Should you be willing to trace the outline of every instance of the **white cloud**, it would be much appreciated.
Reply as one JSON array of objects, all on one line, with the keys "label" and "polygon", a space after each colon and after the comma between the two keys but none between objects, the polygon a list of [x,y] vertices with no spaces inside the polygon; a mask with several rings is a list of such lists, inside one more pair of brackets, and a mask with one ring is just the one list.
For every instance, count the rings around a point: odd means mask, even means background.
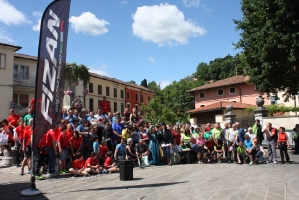
[{"label": "white cloud", "polygon": [[172,83],[168,82],[170,81],[164,80],[159,82],[161,89],[163,89]]},{"label": "white cloud", "polygon": [[15,42],[6,32],[6,31],[0,28],[0,41],[6,42],[9,43],[15,43]]},{"label": "white cloud", "polygon": [[93,73],[94,73],[105,76],[110,76],[108,72],[106,72],[106,71],[108,67],[108,65],[104,65],[106,64],[102,65],[98,67],[91,67],[89,71]]},{"label": "white cloud", "polygon": [[132,16],[134,21],[132,25],[133,30],[133,34],[141,38],[145,41],[148,41],[156,43],[160,46],[167,44],[171,45],[178,44],[184,44],[188,43],[188,38],[192,36],[192,37],[196,37],[202,35],[206,33],[206,29],[198,25],[194,22],[190,20],[186,20],[184,15],[175,5],[163,4],[158,5],[138,7],[136,12]]},{"label": "white cloud", "polygon": [[5,23],[3,24],[9,25],[13,24],[14,25],[18,25],[24,23],[30,23],[30,22],[22,12],[18,10],[6,0],[0,0],[0,22]]},{"label": "white cloud", "polygon": [[125,5],[129,3],[126,1],[121,1],[119,2],[121,5]]},{"label": "white cloud", "polygon": [[190,7],[194,6],[195,7],[199,7],[200,3],[200,0],[183,0],[183,2],[186,7]]},{"label": "white cloud", "polygon": [[155,62],[155,59],[152,57],[150,57],[149,60],[151,62]]},{"label": "white cloud", "polygon": [[79,16],[78,17],[72,16],[69,20],[69,21],[71,24],[72,29],[77,33],[81,32],[85,34],[93,35],[94,36],[104,34],[108,32],[108,30],[105,26],[109,24],[110,23],[104,20],[97,19],[95,15],[89,12],[84,12]]},{"label": "white cloud", "polygon": [[33,31],[40,31],[41,21],[41,19],[39,19],[37,24],[32,27],[33,29]]},{"label": "white cloud", "polygon": [[34,11],[33,14],[33,16],[41,18],[43,13],[39,11]]}]

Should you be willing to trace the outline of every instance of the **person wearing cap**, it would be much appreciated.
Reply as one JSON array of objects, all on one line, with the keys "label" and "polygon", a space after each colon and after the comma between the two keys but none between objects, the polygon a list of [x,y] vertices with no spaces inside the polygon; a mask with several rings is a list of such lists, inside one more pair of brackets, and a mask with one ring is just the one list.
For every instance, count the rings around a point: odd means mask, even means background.
[{"label": "person wearing cap", "polygon": [[107,101],[106,96],[104,96],[103,99],[104,100],[100,102],[99,106],[102,110],[104,115],[105,115],[111,110],[110,105],[110,101]]},{"label": "person wearing cap", "polygon": [[298,154],[299,156],[299,124],[296,124],[294,129],[293,130],[293,138],[295,145],[295,149],[294,154]]}]

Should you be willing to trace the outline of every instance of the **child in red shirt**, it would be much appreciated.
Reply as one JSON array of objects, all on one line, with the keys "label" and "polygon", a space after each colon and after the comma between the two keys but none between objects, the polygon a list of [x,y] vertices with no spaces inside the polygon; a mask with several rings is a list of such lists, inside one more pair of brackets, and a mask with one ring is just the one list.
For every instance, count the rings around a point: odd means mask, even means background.
[{"label": "child in red shirt", "polygon": [[100,167],[98,158],[98,154],[96,152],[92,152],[90,157],[85,161],[85,169],[84,171],[88,173],[90,173],[90,172],[95,174],[99,174],[102,170],[102,167]]},{"label": "child in red shirt", "polygon": [[81,176],[84,175],[89,176],[88,172],[84,171],[85,167],[84,168],[85,162],[83,158],[83,156],[79,151],[78,153],[77,151],[76,156],[77,159],[73,161],[73,165],[72,168],[68,169],[70,170],[68,171],[76,177],[77,175]]},{"label": "child in red shirt", "polygon": [[113,153],[112,151],[108,151],[106,154],[107,158],[105,159],[104,168],[103,172],[106,173],[119,172],[119,168],[118,168],[114,165],[113,164],[112,159]]},{"label": "child in red shirt", "polygon": [[106,158],[106,154],[108,151],[109,150],[107,146],[107,142],[105,141],[103,141],[100,146],[99,160],[101,165],[103,165]]}]

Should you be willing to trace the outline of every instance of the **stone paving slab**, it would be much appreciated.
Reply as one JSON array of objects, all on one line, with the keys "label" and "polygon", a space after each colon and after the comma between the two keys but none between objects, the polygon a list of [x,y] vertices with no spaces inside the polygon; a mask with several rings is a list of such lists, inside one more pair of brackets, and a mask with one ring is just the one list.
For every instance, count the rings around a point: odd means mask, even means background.
[{"label": "stone paving slab", "polygon": [[43,194],[35,197],[25,198],[20,196],[21,191],[30,187],[29,183],[30,175],[19,176],[17,172],[19,169],[15,167],[0,167],[0,200],[13,199],[32,199],[36,200],[53,199],[75,200],[80,199],[96,200],[101,199],[108,200],[112,199],[123,200],[135,200],[184,199],[230,199],[234,200],[245,199],[299,199],[299,155],[290,155],[293,164],[289,165],[273,164],[266,164],[250,166],[246,165],[228,164],[195,164],[171,166],[148,167],[144,169],[134,168],[134,181],[119,181],[119,174],[101,175],[97,177],[93,176],[88,179],[78,178],[74,178],[67,175],[40,181],[36,181],[37,187],[42,190]]}]

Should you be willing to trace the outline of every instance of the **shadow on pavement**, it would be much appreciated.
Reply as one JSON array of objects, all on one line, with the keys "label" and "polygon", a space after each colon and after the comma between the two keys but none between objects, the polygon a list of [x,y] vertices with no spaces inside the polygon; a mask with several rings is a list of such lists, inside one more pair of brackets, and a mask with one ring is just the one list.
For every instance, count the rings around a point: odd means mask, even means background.
[{"label": "shadow on pavement", "polygon": [[[106,187],[100,188],[88,189],[91,190],[115,190],[124,189],[139,188],[156,187],[161,187],[173,185],[180,184],[188,182],[189,181],[185,181],[181,182],[177,182],[165,183],[149,184],[136,185],[128,186],[112,187]],[[85,190],[76,190],[76,192],[83,191],[87,191]]]},{"label": "shadow on pavement", "polygon": [[[27,189],[29,189],[31,185],[30,184],[29,179],[28,182],[15,183],[5,184],[1,184],[0,189],[0,198],[1,200],[12,199],[48,199],[44,194],[40,194],[36,196],[26,197],[20,195],[21,191]],[[38,182],[37,184],[37,188],[39,188],[38,186]]]}]

